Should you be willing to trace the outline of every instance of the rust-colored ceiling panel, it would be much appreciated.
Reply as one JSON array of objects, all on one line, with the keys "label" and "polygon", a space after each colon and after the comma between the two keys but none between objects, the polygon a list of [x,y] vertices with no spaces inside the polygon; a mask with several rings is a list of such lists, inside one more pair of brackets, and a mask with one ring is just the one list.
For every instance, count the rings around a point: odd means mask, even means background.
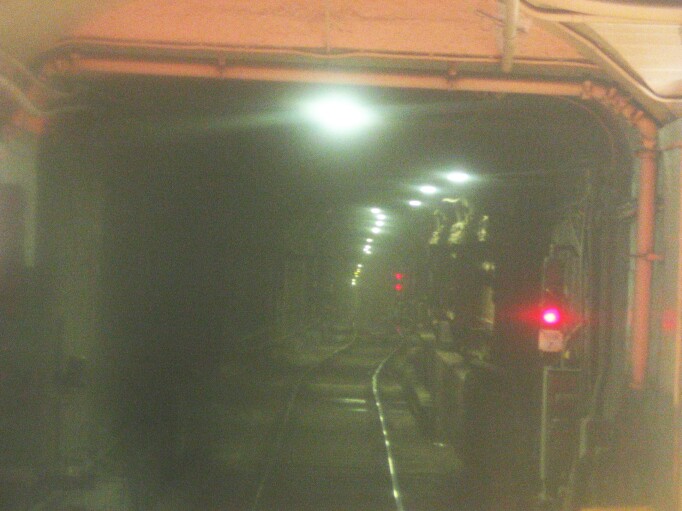
[{"label": "rust-colored ceiling panel", "polygon": [[[163,3],[150,0],[136,0],[114,9],[84,25],[74,32],[73,37],[119,41],[158,42],[234,47],[313,48],[325,51],[352,50],[446,55],[499,57],[501,53],[501,29],[505,16],[496,0],[460,0],[456,2],[445,2],[441,0],[376,0],[360,2],[356,0],[333,0],[314,2],[303,0],[169,0]],[[529,23],[526,30],[520,33],[518,55],[522,57],[555,60],[583,60],[578,52],[562,40]]]},{"label": "rust-colored ceiling panel", "polygon": [[594,23],[589,26],[619,57],[625,60],[657,94],[665,96],[682,94],[682,26],[672,25],[638,24],[616,24]]},{"label": "rust-colored ceiling panel", "polygon": [[150,0],[136,0],[112,10],[82,26],[73,32],[74,37],[99,38],[111,40],[161,42],[234,46],[307,47],[320,47],[324,45],[325,11],[323,2],[314,2],[283,0],[260,0],[256,2],[248,0],[168,0],[161,2]]},{"label": "rust-colored ceiling panel", "polygon": [[525,25],[529,28],[525,31],[520,29],[518,36],[518,45],[516,55],[522,57],[561,61],[585,61],[586,59],[574,48],[564,40],[546,31],[529,19]]},{"label": "rust-colored ceiling panel", "polygon": [[407,0],[398,1],[380,0],[369,2],[359,2],[351,0],[333,0],[331,15],[331,43],[333,47],[428,54],[448,54],[474,56],[499,56],[499,48],[496,42],[497,25],[481,14],[480,9],[482,4],[492,4],[494,13],[495,2],[482,2],[478,0],[466,0],[450,3],[437,0],[425,0],[418,3]]},{"label": "rust-colored ceiling panel", "polygon": [[607,76],[649,109],[665,109],[677,116],[682,115],[682,7],[671,0],[658,1],[658,8],[643,0],[519,0],[521,15],[516,39],[502,43],[506,1],[494,0],[96,0],[7,0],[0,2],[0,50],[29,63],[54,48],[59,40],[68,41],[63,48],[82,56],[95,46],[101,55],[115,57],[120,48],[126,48],[126,58],[156,59],[158,63],[205,58],[217,63],[232,55],[243,61],[258,61],[266,51],[280,58],[305,56],[317,67],[323,56],[341,67],[363,58],[362,68],[384,69],[398,58],[406,70],[420,70],[428,63],[441,65],[439,72],[451,72],[454,61],[458,71],[489,76],[505,76],[501,62],[506,47],[504,70],[516,76],[555,79],[586,78],[600,80]]},{"label": "rust-colored ceiling panel", "polygon": [[60,39],[87,20],[128,0],[54,0],[50,1],[34,0],[1,0],[0,5],[0,48],[7,53],[20,60],[29,62],[42,52],[46,51]]}]

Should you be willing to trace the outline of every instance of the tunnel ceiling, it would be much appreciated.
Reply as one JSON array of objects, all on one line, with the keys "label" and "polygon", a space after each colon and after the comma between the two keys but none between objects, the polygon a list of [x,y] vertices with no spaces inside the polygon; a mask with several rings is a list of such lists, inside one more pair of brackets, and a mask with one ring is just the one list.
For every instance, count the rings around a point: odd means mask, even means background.
[{"label": "tunnel ceiling", "polygon": [[[161,178],[177,184],[177,198],[191,197],[206,216],[199,222],[226,237],[234,223],[242,224],[246,234],[240,238],[242,243],[265,243],[303,255],[325,255],[343,262],[358,262],[366,237],[376,238],[377,255],[419,252],[430,232],[432,212],[442,198],[463,196],[497,217],[508,214],[519,200],[528,202],[553,197],[560,188],[568,195],[587,170],[609,165],[611,154],[609,135],[583,102],[570,100],[486,94],[454,94],[445,92],[290,84],[229,82],[178,78],[120,77],[106,80],[79,80],[77,85],[87,91],[88,111],[65,117],[54,129],[68,137],[70,132],[86,152],[95,147],[111,161],[112,169],[139,187],[150,187]],[[378,122],[352,133],[330,134],[302,115],[301,105],[330,91],[343,91],[376,113]],[[371,234],[371,207],[379,207],[390,217],[380,237]],[[477,179],[461,187],[445,180],[447,172],[463,169]],[[433,197],[423,196],[418,187],[431,183],[440,189]],[[410,199],[420,199],[425,206],[417,211],[407,204]],[[149,180],[130,175],[149,173]]]},{"label": "tunnel ceiling", "polygon": [[677,3],[586,0],[568,2],[564,0],[508,2],[519,9],[506,14],[505,1],[475,0],[405,2],[338,0],[317,3],[292,0],[176,0],[160,2],[149,0],[108,0],[94,3],[80,0],[62,0],[48,5],[39,1],[3,2],[0,8],[0,47],[10,55],[37,66],[44,64],[45,73],[58,74],[190,74],[219,77],[244,76],[239,66],[301,66],[327,69],[386,70],[513,78],[548,78],[577,81],[586,79],[615,82],[661,120],[682,114],[682,45],[680,41],[682,10]]},{"label": "tunnel ceiling", "polygon": [[[320,239],[324,222],[335,222],[330,250],[349,246],[354,217],[372,204],[403,207],[418,185],[437,178],[447,169],[462,166],[485,178],[485,201],[500,205],[500,198],[557,189],[589,167],[602,165],[613,143],[580,101],[478,92],[418,92],[419,87],[453,88],[460,78],[518,85],[517,93],[538,82],[581,84],[592,81],[618,85],[624,94],[662,123],[682,114],[682,75],[679,34],[682,9],[668,2],[608,2],[599,0],[514,2],[520,11],[506,12],[506,3],[490,0],[403,2],[334,0],[326,2],[287,0],[234,1],[230,0],[130,0],[91,2],[65,0],[50,6],[31,1],[2,3],[0,44],[6,53],[31,66],[50,84],[46,92],[5,60],[30,98],[49,109],[56,95],[58,105],[85,107],[87,112],[77,116],[89,127],[86,135],[148,151],[151,145],[160,148],[172,141],[182,151],[211,156],[216,166],[232,170],[261,197],[264,218],[296,218],[278,231],[279,238],[304,241],[294,249],[305,253],[307,240]],[[307,93],[323,90],[328,85],[354,81],[375,88],[347,87],[378,111],[385,125],[333,144],[314,129],[296,121],[294,103]],[[200,170],[206,160],[185,163]],[[55,94],[54,88],[68,91],[70,95]],[[390,88],[399,82],[403,92]]]}]

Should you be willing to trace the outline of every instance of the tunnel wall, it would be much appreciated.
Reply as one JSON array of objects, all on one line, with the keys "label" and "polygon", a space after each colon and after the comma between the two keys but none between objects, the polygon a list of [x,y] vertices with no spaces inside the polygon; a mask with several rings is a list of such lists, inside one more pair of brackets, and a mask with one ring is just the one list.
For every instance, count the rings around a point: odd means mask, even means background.
[{"label": "tunnel wall", "polygon": [[36,229],[38,174],[37,169],[38,140],[36,135],[5,127],[0,142],[0,244],[0,271],[2,282],[0,287],[0,406],[2,413],[0,420],[0,508],[9,504],[17,484],[23,486],[34,484],[46,466],[54,464],[58,457],[58,409],[56,401],[54,346],[49,340],[44,319],[44,288],[41,267],[36,264]]},{"label": "tunnel wall", "polygon": [[[672,394],[674,385],[675,341],[680,328],[680,311],[677,297],[680,266],[679,256],[680,246],[680,174],[682,170],[682,149],[678,148],[665,150],[660,153],[659,166],[658,197],[662,204],[662,210],[658,214],[658,228],[656,234],[656,253],[661,255],[662,259],[654,264],[654,277],[652,289],[652,327],[649,380],[650,384],[668,394]],[[660,130],[660,147],[665,148],[682,141],[682,120],[678,120]]]},{"label": "tunnel wall", "polygon": [[103,327],[101,258],[103,218],[103,181],[96,162],[87,156],[89,152],[65,144],[62,151],[52,152],[55,142],[49,135],[42,139],[33,134],[10,130],[5,132],[0,160],[0,187],[17,193],[21,203],[19,214],[21,259],[11,266],[9,276],[2,286],[2,366],[0,370],[0,399],[3,403],[3,421],[0,429],[3,470],[20,468],[27,477],[21,484],[33,485],[48,474],[62,473],[66,465],[81,466],[94,459],[109,442],[107,435],[110,425],[105,403],[110,369]]},{"label": "tunnel wall", "polygon": [[[680,149],[665,149],[682,139],[682,124],[679,120],[659,130],[659,147],[664,148],[658,155],[657,204],[652,288],[648,363],[645,386],[641,392],[629,391],[631,339],[629,335],[623,353],[614,352],[612,362],[615,383],[619,380],[617,371],[622,370],[621,388],[625,389],[620,400],[611,399],[613,413],[606,416],[616,423],[615,436],[617,440],[616,463],[624,468],[617,478],[614,471],[607,475],[607,480],[622,479],[616,484],[627,489],[621,495],[633,502],[647,503],[658,509],[671,509],[675,490],[673,481],[674,463],[675,422],[673,404],[674,379],[675,371],[675,349],[680,330],[680,307],[678,293],[680,269],[679,253],[680,245]],[[636,254],[636,227],[633,221],[630,254]],[[630,258],[630,295],[632,298],[635,257]],[[632,317],[632,300],[628,317]]]},{"label": "tunnel wall", "polygon": [[[678,120],[659,130],[659,146],[662,150],[659,154],[658,166],[659,172],[657,187],[658,208],[655,238],[655,253],[661,257],[654,262],[652,289],[651,332],[649,346],[647,381],[644,406],[635,411],[642,418],[634,424],[646,430],[646,434],[636,431],[635,442],[645,445],[647,451],[642,463],[649,480],[645,479],[642,493],[650,495],[651,502],[656,508],[668,509],[678,491],[675,487],[674,472],[675,459],[679,459],[679,452],[674,454],[676,438],[675,428],[679,427],[674,406],[675,387],[681,384],[675,380],[676,368],[676,346],[681,335],[682,321],[680,275],[681,212],[680,193],[681,188],[682,158],[679,145],[682,140],[682,120]],[[675,149],[669,148],[674,144],[679,146]]]},{"label": "tunnel wall", "polygon": [[25,204],[23,223],[24,227],[23,240],[24,263],[28,267],[33,267],[35,263],[36,240],[37,188],[37,136],[31,133],[19,131],[6,130],[7,134],[0,138],[0,184],[8,184],[20,187],[24,196]]},{"label": "tunnel wall", "polygon": [[[1,158],[3,195],[10,185],[20,198],[21,258],[7,273],[4,256],[2,295],[2,358],[0,370],[0,399],[3,405],[3,418],[0,428],[1,443],[0,492],[5,498],[19,486],[25,494],[37,496],[46,482],[62,476],[70,470],[75,474],[85,470],[112,445],[112,418],[109,412],[112,365],[104,321],[102,267],[104,186],[101,162],[87,145],[72,139],[55,137],[49,132],[42,139],[18,131],[9,140],[5,157]],[[5,476],[20,470],[21,477],[10,476],[9,487]],[[7,219],[3,217],[3,233],[7,234],[5,227]]]},{"label": "tunnel wall", "polygon": [[42,148],[49,161],[44,161],[39,180],[40,214],[38,266],[44,288],[43,301],[43,333],[45,345],[50,346],[54,404],[56,408],[60,458],[63,463],[80,467],[96,459],[111,441],[107,436],[111,427],[107,405],[111,371],[111,358],[104,327],[102,270],[104,191],[102,164],[92,157],[92,152],[70,145],[68,141],[59,140],[60,148],[56,152],[49,137]]},{"label": "tunnel wall", "polygon": [[682,321],[680,250],[682,221],[680,200],[682,165],[682,118],[659,130],[659,146],[663,149],[659,154],[659,172],[657,192],[660,207],[657,217],[656,244],[654,252],[662,257],[655,262],[652,286],[652,302],[651,331],[647,380],[647,400],[642,415],[649,436],[643,435],[643,443],[649,447],[649,457],[645,459],[652,483],[648,490],[653,504],[659,509],[669,509],[679,490],[675,487],[674,472],[675,459],[679,460],[679,452],[675,453],[675,444],[679,434],[674,431],[679,427],[679,421],[675,418],[678,411],[674,409],[674,399],[675,387],[681,384],[675,380],[677,359],[676,347],[681,335]]},{"label": "tunnel wall", "polygon": [[317,299],[320,279],[321,265],[320,259],[290,252],[282,263],[283,270],[278,279],[279,285],[275,292],[275,320],[274,337],[280,341],[285,341],[301,333],[303,329],[315,322],[315,318],[320,318],[320,311],[316,310],[319,303]]},{"label": "tunnel wall", "polygon": [[[629,260],[618,256],[608,270],[612,274],[611,295],[611,327],[604,332],[608,358],[598,365],[597,383],[604,386],[597,416],[608,429],[608,435],[587,437],[597,441],[601,449],[593,451],[596,463],[584,489],[586,497],[615,504],[646,504],[658,509],[671,509],[674,429],[672,398],[675,357],[675,342],[679,326],[679,307],[677,295],[679,269],[680,187],[680,157],[678,150],[659,152],[657,194],[657,205],[651,305],[649,351],[646,385],[642,392],[631,389],[632,328],[637,222],[636,208],[638,191],[639,159],[632,158],[632,200],[618,215],[621,220],[614,225],[629,241]],[[659,130],[659,146],[664,147],[680,140],[682,125],[679,121]],[[640,146],[633,130],[627,131],[631,153],[635,155]]]},{"label": "tunnel wall", "polygon": [[261,186],[254,182],[251,168],[242,169],[212,160],[214,153],[189,144],[169,150],[167,145],[131,141],[89,125],[75,123],[49,131],[42,143],[38,184],[39,204],[35,278],[37,283],[33,322],[42,368],[39,390],[45,410],[25,420],[42,426],[23,436],[41,440],[41,452],[50,453],[50,470],[64,470],[64,464],[85,468],[113,453],[141,477],[175,473],[182,455],[180,417],[195,417],[206,397],[202,389],[220,372],[220,362],[262,342],[297,334],[318,313],[322,262],[317,258],[295,252],[279,241],[278,232],[285,228],[270,210],[272,205],[256,199]]}]

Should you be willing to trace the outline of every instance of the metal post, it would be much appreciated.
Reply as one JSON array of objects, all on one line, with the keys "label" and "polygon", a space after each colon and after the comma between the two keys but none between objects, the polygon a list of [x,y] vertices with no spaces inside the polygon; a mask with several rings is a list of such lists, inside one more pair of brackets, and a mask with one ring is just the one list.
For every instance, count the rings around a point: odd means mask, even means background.
[{"label": "metal post", "polygon": [[631,358],[632,370],[631,387],[636,390],[641,390],[645,383],[647,366],[650,322],[650,304],[654,254],[654,235],[657,169],[657,155],[655,150],[649,149],[644,149],[637,154],[640,159],[639,194],[637,217],[637,228],[635,278],[634,291],[633,323],[632,327],[633,337]]}]

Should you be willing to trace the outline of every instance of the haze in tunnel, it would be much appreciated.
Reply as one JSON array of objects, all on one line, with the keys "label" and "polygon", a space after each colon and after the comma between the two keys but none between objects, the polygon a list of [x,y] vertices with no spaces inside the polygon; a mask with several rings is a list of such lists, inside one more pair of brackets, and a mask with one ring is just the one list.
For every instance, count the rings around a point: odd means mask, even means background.
[{"label": "haze in tunnel", "polygon": [[[590,172],[611,166],[617,147],[598,117],[578,102],[555,99],[381,89],[124,78],[115,80],[84,82],[90,109],[55,122],[43,142],[40,182],[42,215],[41,256],[48,269],[92,260],[102,284],[102,322],[94,326],[103,340],[100,392],[124,445],[119,457],[150,481],[182,479],[188,472],[201,473],[211,466],[197,444],[209,444],[216,426],[203,416],[225,368],[238,366],[251,334],[265,330],[272,336],[293,336],[308,324],[356,325],[376,331],[395,322],[395,272],[404,273],[410,286],[411,322],[417,323],[427,275],[428,241],[433,229],[433,213],[442,199],[464,197],[490,217],[490,237],[498,270],[494,296],[498,319],[495,335],[508,364],[523,362],[528,371],[534,370],[535,342],[532,328],[518,320],[517,312],[538,299],[541,262],[547,251],[551,226],[583,187]],[[356,131],[329,131],[304,115],[304,104],[331,92],[356,98],[373,116]],[[62,259],[63,239],[52,235],[65,229],[99,239],[100,249]],[[95,198],[83,207],[73,187]],[[471,180],[447,179],[452,171],[467,172]],[[220,399],[235,403],[244,398],[237,391]],[[182,435],[187,422],[192,423],[190,441]],[[433,195],[420,192],[424,184],[436,187]],[[102,219],[98,227],[87,228],[94,217]],[[627,187],[627,175],[615,187]]]}]

